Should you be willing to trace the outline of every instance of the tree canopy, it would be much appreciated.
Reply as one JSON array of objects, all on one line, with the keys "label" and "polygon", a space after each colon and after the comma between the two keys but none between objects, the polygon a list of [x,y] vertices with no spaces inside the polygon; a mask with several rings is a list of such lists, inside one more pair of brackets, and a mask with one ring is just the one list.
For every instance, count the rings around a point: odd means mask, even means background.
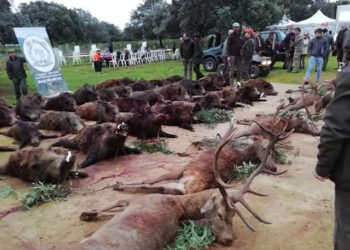
[{"label": "tree canopy", "polygon": [[69,9],[63,5],[51,2],[41,1],[22,3],[16,13],[11,12],[12,0],[0,0],[0,43],[16,43],[12,28],[16,26],[30,27],[35,26],[45,26],[53,42],[61,43],[70,42],[105,42],[123,40],[158,39],[169,38],[179,38],[182,32],[192,33],[199,32],[203,35],[214,33],[226,34],[234,21],[251,26],[256,30],[262,30],[267,26],[278,22],[284,14],[295,21],[300,21],[311,16],[320,8],[330,18],[335,18],[337,5],[350,3],[350,0],[341,0],[334,2],[326,0],[291,0],[287,1],[281,0],[192,0],[174,0],[170,2],[163,0],[144,0],[131,14],[130,20],[122,31],[114,25],[106,22],[102,22],[83,9]]}]

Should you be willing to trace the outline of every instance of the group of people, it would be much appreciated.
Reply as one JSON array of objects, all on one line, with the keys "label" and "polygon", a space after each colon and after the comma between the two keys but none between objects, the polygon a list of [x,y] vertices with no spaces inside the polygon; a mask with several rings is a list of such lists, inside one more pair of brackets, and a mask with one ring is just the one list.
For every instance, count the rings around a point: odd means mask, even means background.
[{"label": "group of people", "polygon": [[254,52],[256,48],[256,41],[254,37],[254,32],[252,28],[248,27],[241,27],[239,23],[235,22],[232,26],[233,26],[233,31],[229,31],[229,35],[224,44],[223,50],[224,60],[228,62],[230,69],[230,85],[234,84],[235,78],[238,85],[240,84],[241,76],[244,80],[248,80],[250,78],[250,74],[253,56]]}]

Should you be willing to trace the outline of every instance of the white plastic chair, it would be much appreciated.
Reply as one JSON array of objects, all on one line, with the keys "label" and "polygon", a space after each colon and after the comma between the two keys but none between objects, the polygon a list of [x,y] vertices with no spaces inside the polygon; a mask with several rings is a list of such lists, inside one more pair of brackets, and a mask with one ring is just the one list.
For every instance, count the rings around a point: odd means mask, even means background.
[{"label": "white plastic chair", "polygon": [[74,65],[75,63],[79,64],[81,63],[80,50],[80,46],[74,46],[74,50],[72,55],[73,63]]},{"label": "white plastic chair", "polygon": [[176,48],[174,53],[172,55],[172,60],[179,60],[180,58],[179,53],[180,55],[179,50],[180,49]]},{"label": "white plastic chair", "polygon": [[60,65],[61,66],[62,66],[64,62],[65,67],[67,65],[66,60],[64,56],[62,51],[60,50],[58,50],[58,57]]},{"label": "white plastic chair", "polygon": [[127,63],[125,57],[125,52],[121,52],[120,57],[119,64],[120,62],[121,66],[127,66]]},{"label": "white plastic chair", "polygon": [[112,63],[113,67],[117,67],[115,66],[119,67],[119,64],[117,60],[116,52],[114,52],[110,55],[112,55],[112,59],[109,64],[109,68],[110,67]]}]

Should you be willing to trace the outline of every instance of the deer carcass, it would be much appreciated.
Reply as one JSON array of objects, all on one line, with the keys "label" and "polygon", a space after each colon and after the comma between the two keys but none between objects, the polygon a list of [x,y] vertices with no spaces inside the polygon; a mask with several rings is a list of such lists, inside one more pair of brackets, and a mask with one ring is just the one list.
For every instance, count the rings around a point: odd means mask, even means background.
[{"label": "deer carcass", "polygon": [[[236,212],[249,229],[254,230],[234,204],[239,202],[258,220],[263,223],[270,224],[255,213],[244,200],[244,193],[260,194],[251,190],[250,185],[255,177],[260,173],[265,172],[271,173],[265,166],[269,153],[275,143],[289,135],[284,133],[274,134],[264,128],[261,129],[270,133],[271,138],[264,155],[263,160],[258,168],[252,174],[242,188],[238,190],[230,189],[226,190],[227,186],[221,179],[218,164],[220,153],[223,148],[234,134],[235,130],[232,125],[220,142],[219,146],[215,153],[215,159],[212,166],[216,181],[219,187],[219,193],[215,190],[207,190],[199,193],[177,196],[171,195],[151,194],[140,197],[132,201],[120,201],[102,210],[94,210],[82,213],[80,217],[83,220],[94,220],[102,216],[115,216],[107,223],[89,237],[81,241],[68,246],[63,249],[109,249],[132,250],[155,250],[162,249],[172,240],[176,233],[181,220],[188,219],[196,220],[200,223],[207,224],[213,231],[220,243],[228,245],[231,244],[233,236],[232,227],[232,217]],[[120,214],[115,215],[118,211]]]}]

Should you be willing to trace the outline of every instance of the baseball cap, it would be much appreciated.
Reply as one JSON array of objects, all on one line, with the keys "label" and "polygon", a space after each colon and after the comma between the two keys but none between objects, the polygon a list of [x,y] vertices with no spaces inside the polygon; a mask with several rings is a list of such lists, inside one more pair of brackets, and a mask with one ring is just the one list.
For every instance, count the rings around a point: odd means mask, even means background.
[{"label": "baseball cap", "polygon": [[238,22],[234,22],[232,26],[235,28],[240,27],[240,24]]}]

